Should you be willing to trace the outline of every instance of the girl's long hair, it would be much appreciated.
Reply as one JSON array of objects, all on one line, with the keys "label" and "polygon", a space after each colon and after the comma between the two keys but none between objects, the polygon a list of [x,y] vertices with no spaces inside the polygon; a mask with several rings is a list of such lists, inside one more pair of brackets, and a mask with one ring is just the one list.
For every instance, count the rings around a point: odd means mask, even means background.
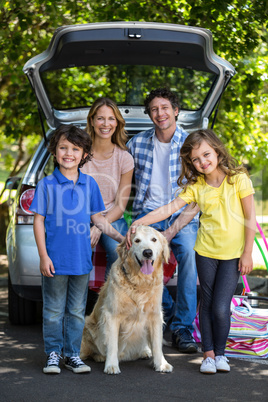
[{"label": "girl's long hair", "polygon": [[121,114],[121,113],[114,101],[108,98],[103,97],[95,100],[91,107],[87,117],[87,123],[86,130],[90,136],[94,145],[95,138],[95,133],[94,128],[92,124],[92,120],[100,107],[105,106],[109,107],[113,110],[115,117],[117,121],[117,126],[115,131],[112,136],[111,141],[123,150],[127,150],[126,143],[128,139],[125,129],[125,121]]},{"label": "girl's long hair", "polygon": [[197,171],[194,166],[191,160],[191,153],[194,148],[199,147],[202,141],[206,141],[215,151],[218,155],[218,168],[222,170],[227,176],[227,180],[229,184],[233,184],[231,178],[233,176],[239,173],[248,173],[246,169],[243,165],[238,165],[237,160],[230,155],[224,145],[221,141],[216,135],[213,130],[209,129],[201,129],[191,133],[186,139],[182,147],[181,146],[180,157],[182,166],[182,170],[177,182],[179,186],[185,188],[189,185],[196,183],[199,177],[201,176],[205,177],[205,175]]}]

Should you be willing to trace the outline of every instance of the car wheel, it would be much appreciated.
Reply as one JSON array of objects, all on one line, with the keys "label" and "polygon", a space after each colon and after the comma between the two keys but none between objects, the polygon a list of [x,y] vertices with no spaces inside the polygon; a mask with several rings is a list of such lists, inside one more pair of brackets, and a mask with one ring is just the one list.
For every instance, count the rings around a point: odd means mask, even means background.
[{"label": "car wheel", "polygon": [[29,325],[35,323],[36,313],[36,303],[33,301],[25,299],[17,295],[13,289],[10,278],[8,275],[8,303],[9,319],[11,324],[18,325]]}]

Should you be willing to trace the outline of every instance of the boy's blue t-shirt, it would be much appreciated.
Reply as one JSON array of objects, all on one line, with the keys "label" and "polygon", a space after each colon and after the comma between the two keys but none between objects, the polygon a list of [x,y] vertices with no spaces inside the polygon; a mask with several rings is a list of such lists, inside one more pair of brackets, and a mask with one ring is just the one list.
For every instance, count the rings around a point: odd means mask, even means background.
[{"label": "boy's blue t-shirt", "polygon": [[68,179],[56,168],[52,175],[47,176],[38,183],[30,210],[39,214],[45,217],[46,243],[47,252],[54,265],[56,275],[81,275],[89,273],[92,268],[92,254],[90,238],[90,228],[91,216],[105,210],[105,208],[99,188],[96,182],[91,176],[84,174],[79,170],[79,177],[75,185]]}]

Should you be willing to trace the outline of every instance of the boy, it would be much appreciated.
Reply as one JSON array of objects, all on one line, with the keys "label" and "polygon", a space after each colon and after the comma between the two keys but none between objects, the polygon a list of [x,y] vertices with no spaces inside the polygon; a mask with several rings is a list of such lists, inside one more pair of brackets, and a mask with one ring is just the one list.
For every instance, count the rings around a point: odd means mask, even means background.
[{"label": "boy", "polygon": [[59,366],[62,351],[65,358],[65,367],[76,373],[82,373],[91,371],[90,367],[84,364],[79,356],[83,329],[89,277],[92,266],[91,258],[90,227],[91,222],[106,234],[110,236],[118,242],[122,242],[123,236],[116,231],[100,213],[105,208],[98,185],[93,178],[80,172],[79,168],[91,158],[91,139],[85,131],[72,125],[61,125],[54,133],[50,141],[49,150],[53,155],[56,167],[52,175],[46,177],[39,182],[36,189],[35,196],[30,209],[35,213],[34,222],[34,233],[40,258],[40,269],[42,276],[43,313],[43,334],[47,361],[43,370],[44,374],[59,373],[61,370]]}]

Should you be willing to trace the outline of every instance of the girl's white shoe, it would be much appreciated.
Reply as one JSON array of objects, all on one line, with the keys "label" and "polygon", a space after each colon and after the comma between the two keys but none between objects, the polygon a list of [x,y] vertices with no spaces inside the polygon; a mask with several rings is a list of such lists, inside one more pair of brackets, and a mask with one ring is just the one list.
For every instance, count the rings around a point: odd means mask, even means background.
[{"label": "girl's white shoe", "polygon": [[200,368],[200,372],[206,374],[214,374],[218,371],[217,370],[214,358],[208,357],[207,358],[203,360]]},{"label": "girl's white shoe", "polygon": [[225,356],[221,355],[222,356],[216,356],[215,359],[215,363],[217,371],[228,372],[230,371],[230,367],[228,363],[229,361]]}]

